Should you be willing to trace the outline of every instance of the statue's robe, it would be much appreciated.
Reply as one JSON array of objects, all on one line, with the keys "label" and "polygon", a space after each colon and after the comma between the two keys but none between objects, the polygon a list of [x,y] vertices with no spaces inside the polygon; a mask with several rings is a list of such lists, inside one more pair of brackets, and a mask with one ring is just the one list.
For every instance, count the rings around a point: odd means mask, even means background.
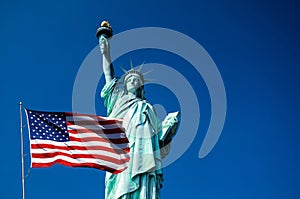
[{"label": "statue's robe", "polygon": [[101,96],[104,100],[105,107],[107,108],[107,116],[115,118],[120,118],[124,119],[123,125],[130,145],[130,159],[128,167],[126,170],[118,174],[106,173],[105,182],[106,187],[105,194],[106,199],[160,199],[160,190],[162,186],[163,174],[162,170],[161,155],[159,144],[159,134],[161,127],[161,123],[157,117],[153,108],[152,105],[130,93],[126,93],[118,87],[117,79],[113,79],[104,86],[101,92]]}]

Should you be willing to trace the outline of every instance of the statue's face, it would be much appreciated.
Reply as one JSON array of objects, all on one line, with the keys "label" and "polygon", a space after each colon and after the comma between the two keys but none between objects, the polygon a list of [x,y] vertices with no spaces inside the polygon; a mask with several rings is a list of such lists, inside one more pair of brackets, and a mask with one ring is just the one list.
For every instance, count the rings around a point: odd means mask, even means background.
[{"label": "statue's face", "polygon": [[137,75],[131,74],[133,75],[131,75],[127,78],[126,79],[125,85],[127,90],[127,91],[132,92],[136,91],[141,85],[141,81],[139,76]]}]

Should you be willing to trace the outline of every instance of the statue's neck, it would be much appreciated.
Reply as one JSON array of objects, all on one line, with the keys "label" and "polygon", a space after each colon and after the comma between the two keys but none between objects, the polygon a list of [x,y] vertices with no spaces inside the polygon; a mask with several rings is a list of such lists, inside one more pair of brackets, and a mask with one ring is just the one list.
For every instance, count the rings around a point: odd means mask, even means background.
[{"label": "statue's neck", "polygon": [[126,92],[128,93],[126,94],[134,96],[136,98],[143,99],[142,92],[142,90],[138,89],[133,89]]}]

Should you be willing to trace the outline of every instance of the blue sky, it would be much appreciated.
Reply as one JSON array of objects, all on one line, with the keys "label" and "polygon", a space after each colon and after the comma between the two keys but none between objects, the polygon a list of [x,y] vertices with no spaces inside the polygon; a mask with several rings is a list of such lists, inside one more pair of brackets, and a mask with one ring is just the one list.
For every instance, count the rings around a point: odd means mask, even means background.
[{"label": "blue sky", "polygon": [[[216,1],[127,1],[39,1],[35,0],[21,1],[12,1],[2,0],[0,4],[0,63],[2,74],[0,86],[1,90],[2,159],[0,168],[2,181],[0,199],[21,198],[21,168],[19,122],[19,101],[23,101],[24,106],[32,109],[54,111],[72,111],[72,92],[77,73],[83,61],[97,44],[95,30],[103,19],[109,20],[117,34],[127,30],[143,27],[162,27],[178,31],[197,41],[206,50],[217,65],[225,86],[227,98],[227,113],[224,128],[219,140],[210,154],[203,159],[198,159],[198,152],[208,127],[210,118],[210,98],[204,81],[186,61],[173,54],[157,50],[145,49],[127,54],[116,61],[116,72],[121,76],[120,64],[128,68],[130,57],[135,64],[148,63],[161,63],[173,67],[187,78],[196,93],[201,109],[201,118],[196,136],[188,150],[177,160],[165,168],[165,179],[161,198],[252,198],[300,198],[300,177],[299,90],[299,16],[297,1]],[[30,174],[26,179],[26,196],[31,199],[42,198],[104,198],[104,172],[93,169],[76,169],[59,165],[46,169],[31,169]],[[174,96],[165,88],[155,85],[148,85],[146,92],[147,99],[152,103],[160,103],[169,111],[180,109]],[[98,94],[94,96],[97,114],[104,115],[103,103]],[[103,77],[96,88],[98,93],[103,85]],[[25,153],[29,152],[28,139],[25,139]],[[25,161],[27,171],[29,164],[29,160],[27,155]]]}]

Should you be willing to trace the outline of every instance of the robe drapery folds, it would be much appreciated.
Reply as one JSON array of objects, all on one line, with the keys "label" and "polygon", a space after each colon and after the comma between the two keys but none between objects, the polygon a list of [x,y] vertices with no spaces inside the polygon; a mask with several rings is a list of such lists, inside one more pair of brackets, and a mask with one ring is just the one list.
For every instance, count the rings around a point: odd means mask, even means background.
[{"label": "robe drapery folds", "polygon": [[101,92],[101,96],[104,100],[104,104],[107,109],[107,116],[115,118],[123,118],[123,124],[130,146],[130,160],[128,168],[123,172],[118,174],[106,173],[105,184],[106,188],[105,193],[105,199],[130,199],[134,198],[145,199],[156,199],[160,198],[160,189],[162,185],[163,174],[162,170],[161,155],[159,145],[159,135],[161,127],[161,123],[157,117],[153,109],[152,105],[130,93],[126,93],[118,87],[118,83],[117,79],[114,79],[105,85]]}]

